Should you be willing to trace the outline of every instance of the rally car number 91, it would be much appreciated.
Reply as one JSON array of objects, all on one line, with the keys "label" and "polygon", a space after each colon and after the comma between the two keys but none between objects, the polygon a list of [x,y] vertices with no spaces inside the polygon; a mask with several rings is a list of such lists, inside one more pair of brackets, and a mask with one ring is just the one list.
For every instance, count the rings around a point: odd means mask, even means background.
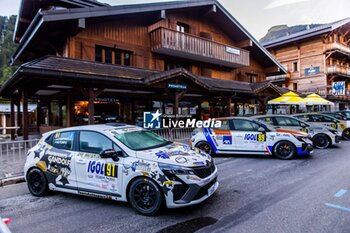
[{"label": "rally car number 91", "polygon": [[171,142],[151,132],[135,126],[116,124],[111,125],[99,125],[74,127],[46,133],[35,147],[29,150],[24,171],[29,190],[34,196],[43,196],[50,190],[59,191],[121,201],[129,201],[138,212],[145,215],[153,215],[159,210],[163,203],[169,208],[176,208],[191,205],[202,202],[212,195],[218,187],[217,176],[217,169],[210,155],[188,145]]}]

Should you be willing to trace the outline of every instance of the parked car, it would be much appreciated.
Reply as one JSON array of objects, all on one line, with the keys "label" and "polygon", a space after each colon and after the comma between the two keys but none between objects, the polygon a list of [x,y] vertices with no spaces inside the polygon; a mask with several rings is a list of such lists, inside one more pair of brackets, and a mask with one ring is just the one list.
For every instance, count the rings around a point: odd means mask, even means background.
[{"label": "parked car", "polygon": [[289,132],[293,134],[293,131],[289,130],[294,130],[294,134],[298,135],[300,131],[307,133],[310,135],[314,147],[319,149],[323,149],[327,148],[332,145],[340,142],[341,137],[337,130],[329,127],[323,126],[313,126],[303,121],[293,117],[284,115],[263,115],[259,116],[251,117],[257,120],[269,124],[275,128],[277,132]]},{"label": "parked car", "polygon": [[298,114],[292,115],[292,116],[304,121],[314,126],[324,126],[331,127],[338,131],[339,135],[343,135],[344,131],[347,127],[345,122],[341,120],[339,120],[331,116],[325,114],[319,113],[301,113],[303,114]]},{"label": "parked car", "polygon": [[191,141],[194,146],[212,155],[219,154],[261,154],[274,155],[280,159],[290,159],[298,155],[310,155],[313,151],[312,143],[307,134],[302,132],[297,136],[293,134],[286,132],[281,133],[266,124],[261,123],[250,118],[238,117],[231,117],[227,118],[217,119],[222,121],[222,124],[220,128],[202,128],[196,129],[193,133]]},{"label": "parked car", "polygon": [[322,112],[322,113],[333,117],[339,120],[344,122],[346,126],[347,127],[343,130],[342,135],[343,139],[348,140],[350,140],[350,111],[341,111],[337,112]]},{"label": "parked car", "polygon": [[53,131],[45,134],[36,146],[29,150],[24,171],[29,190],[35,196],[42,196],[51,190],[121,201],[129,201],[138,212],[145,215],[153,215],[159,210],[163,203],[169,208],[174,208],[192,205],[202,202],[212,195],[218,187],[217,176],[217,169],[210,155],[184,144],[175,143],[167,140],[152,132],[136,126],[115,123],[113,124],[81,126]]}]

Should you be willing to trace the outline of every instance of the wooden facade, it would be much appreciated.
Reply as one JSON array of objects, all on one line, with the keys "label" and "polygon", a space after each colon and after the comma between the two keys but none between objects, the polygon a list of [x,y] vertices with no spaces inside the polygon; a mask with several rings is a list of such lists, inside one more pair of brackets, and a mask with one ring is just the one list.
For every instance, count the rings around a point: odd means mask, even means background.
[{"label": "wooden facade", "polygon": [[[24,63],[8,82],[0,89],[0,95],[11,99],[12,105],[20,101],[25,105],[31,100],[38,101],[38,129],[42,132],[52,129],[86,123],[93,124],[96,120],[99,103],[107,101],[106,108],[115,107],[114,120],[120,118],[128,123],[134,123],[140,116],[140,110],[152,111],[156,102],[156,107],[166,113],[171,107],[173,115],[182,112],[181,104],[186,105],[186,111],[191,112],[197,117],[203,117],[201,113],[206,112],[204,117],[216,117],[244,113],[246,108],[254,108],[262,112],[267,100],[261,93],[268,93],[269,98],[278,97],[282,91],[265,82],[267,75],[280,75],[285,73],[284,68],[215,0],[190,1],[186,2],[142,4],[133,6],[103,6],[94,1],[45,0],[34,3],[34,0],[23,0],[18,23],[15,32],[15,39],[19,45],[11,60],[13,64]],[[26,119],[27,112],[25,107],[21,121],[25,140],[28,136],[28,123]],[[85,110],[86,122],[79,122],[76,115]],[[169,88],[169,84],[183,86],[183,89]],[[56,6],[62,8],[57,11]]]},{"label": "wooden facade", "polygon": [[[312,31],[318,31],[314,29],[308,34],[306,30],[305,33],[297,36],[293,39],[293,34],[288,38],[283,38],[279,41],[277,40],[265,43],[265,46],[288,71],[286,78],[285,86],[290,89],[306,94],[315,92],[332,100],[338,103],[339,109],[349,108],[350,94],[350,84],[349,80],[350,76],[350,20],[346,19],[341,22],[334,23],[332,28],[325,32],[317,35]],[[334,95],[332,92],[332,84],[339,81],[345,81],[345,93],[341,95]]]}]

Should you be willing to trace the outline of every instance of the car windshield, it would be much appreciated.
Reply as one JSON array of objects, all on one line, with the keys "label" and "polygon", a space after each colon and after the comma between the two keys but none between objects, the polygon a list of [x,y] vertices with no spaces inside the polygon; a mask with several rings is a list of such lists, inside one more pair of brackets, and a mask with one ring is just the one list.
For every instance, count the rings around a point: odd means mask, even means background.
[{"label": "car windshield", "polygon": [[122,143],[129,148],[133,150],[143,150],[161,147],[173,143],[169,141],[152,132],[145,130],[138,130],[136,131],[132,131],[120,133],[115,132],[114,137],[120,141]]}]

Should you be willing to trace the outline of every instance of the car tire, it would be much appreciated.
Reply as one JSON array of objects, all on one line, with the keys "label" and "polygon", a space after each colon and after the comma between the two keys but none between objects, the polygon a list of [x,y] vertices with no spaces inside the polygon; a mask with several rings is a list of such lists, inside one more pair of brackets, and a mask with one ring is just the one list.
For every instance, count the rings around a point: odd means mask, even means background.
[{"label": "car tire", "polygon": [[35,196],[40,197],[45,196],[48,192],[49,191],[48,184],[45,174],[38,168],[32,168],[32,169],[28,171],[26,176],[27,184],[29,190],[32,195]]},{"label": "car tire", "polygon": [[344,140],[350,141],[350,128],[346,128],[343,132],[342,135]]},{"label": "car tire", "polygon": [[332,144],[332,142],[330,138],[325,134],[318,134],[316,135],[312,138],[313,144],[314,147],[318,149],[325,149],[331,146]]},{"label": "car tire", "polygon": [[144,177],[145,178],[138,178],[131,183],[128,194],[128,199],[133,208],[140,214],[150,216],[155,215],[159,211],[162,206],[163,202],[163,196],[162,192],[157,184],[152,180],[148,178]]},{"label": "car tire", "polygon": [[273,149],[273,154],[278,158],[284,160],[292,159],[295,156],[296,152],[296,148],[294,144],[288,141],[280,141],[276,143]]},{"label": "car tire", "polygon": [[205,152],[210,155],[213,155],[214,154],[213,149],[213,147],[209,144],[211,143],[204,141],[200,141],[202,142],[197,143],[195,147]]}]

